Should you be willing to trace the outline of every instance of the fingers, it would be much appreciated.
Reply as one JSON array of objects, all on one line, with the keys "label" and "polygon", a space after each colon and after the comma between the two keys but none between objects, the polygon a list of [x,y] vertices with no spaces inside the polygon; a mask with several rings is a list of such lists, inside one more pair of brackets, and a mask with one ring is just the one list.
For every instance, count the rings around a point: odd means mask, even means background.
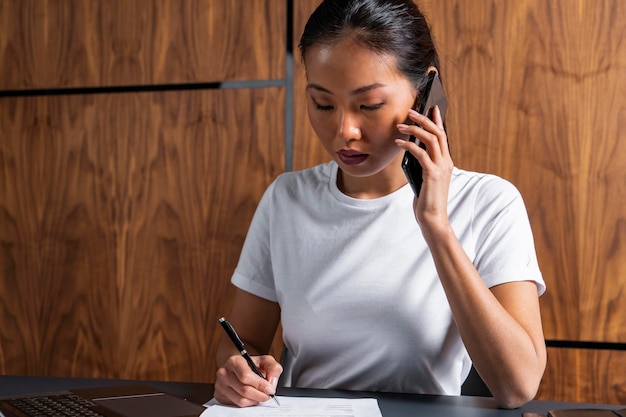
[{"label": "fingers", "polygon": [[398,129],[402,134],[415,136],[415,138],[425,145],[426,149],[422,148],[415,143],[397,138],[396,144],[401,148],[412,153],[422,166],[422,176],[423,182],[419,198],[414,199],[414,210],[416,219],[424,231],[429,225],[436,226],[447,221],[447,207],[448,193],[454,165],[450,155],[447,143],[447,137],[439,109],[435,107],[433,111],[433,120],[414,111],[409,111],[409,117],[416,125],[398,124]]},{"label": "fingers", "polygon": [[432,111],[433,120],[411,109],[408,115],[410,120],[417,124],[410,126],[403,124],[397,126],[401,133],[413,135],[426,146],[429,155],[434,159],[441,155],[446,155],[448,150],[446,133],[444,129],[442,118],[438,105]]},{"label": "fingers", "polygon": [[258,357],[258,365],[260,369],[261,369],[265,376],[265,380],[273,387],[273,391],[263,390],[268,394],[274,394],[276,390],[278,383],[279,378],[283,371],[283,367],[271,355],[265,355]]},{"label": "fingers", "polygon": [[250,368],[243,357],[236,355],[230,357],[223,366],[219,368],[216,374],[216,378],[214,394],[215,399],[223,404],[235,405],[239,407],[246,407],[256,405],[269,399],[269,394],[275,394],[278,380],[282,371],[282,366],[272,357],[268,355],[259,357],[254,357],[253,359],[263,374],[265,374],[267,379],[262,378],[255,374]]}]

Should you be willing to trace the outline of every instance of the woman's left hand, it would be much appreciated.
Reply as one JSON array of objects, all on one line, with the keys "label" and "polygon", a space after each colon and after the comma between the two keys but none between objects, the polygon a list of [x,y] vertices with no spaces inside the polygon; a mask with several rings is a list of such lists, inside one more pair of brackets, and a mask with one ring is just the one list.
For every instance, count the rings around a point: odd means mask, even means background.
[{"label": "woman's left hand", "polygon": [[413,110],[409,110],[409,119],[414,121],[416,125],[398,124],[398,130],[403,134],[412,135],[426,146],[426,151],[416,144],[407,140],[396,139],[396,143],[399,147],[411,153],[418,160],[422,167],[423,182],[419,197],[414,200],[414,210],[416,219],[422,229],[433,227],[447,227],[449,222],[447,208],[448,196],[453,167],[453,162],[450,155],[446,133],[444,129],[439,107],[434,107],[433,112],[433,120]]}]

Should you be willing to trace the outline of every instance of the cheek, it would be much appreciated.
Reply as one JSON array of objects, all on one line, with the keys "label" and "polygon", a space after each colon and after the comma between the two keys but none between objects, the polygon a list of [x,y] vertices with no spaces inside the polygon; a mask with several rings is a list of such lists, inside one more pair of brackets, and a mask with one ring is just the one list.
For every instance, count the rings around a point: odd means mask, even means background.
[{"label": "cheek", "polygon": [[378,141],[382,141],[389,142],[396,146],[394,142],[396,138],[402,138],[405,136],[400,133],[397,128],[397,125],[404,122],[404,119],[396,112],[392,112],[381,116],[371,123],[368,127],[368,132],[371,138],[379,138]]},{"label": "cheek", "polygon": [[309,107],[308,113],[309,121],[313,129],[321,142],[325,144],[333,140],[335,131],[334,132],[332,117],[322,112],[311,110]]}]

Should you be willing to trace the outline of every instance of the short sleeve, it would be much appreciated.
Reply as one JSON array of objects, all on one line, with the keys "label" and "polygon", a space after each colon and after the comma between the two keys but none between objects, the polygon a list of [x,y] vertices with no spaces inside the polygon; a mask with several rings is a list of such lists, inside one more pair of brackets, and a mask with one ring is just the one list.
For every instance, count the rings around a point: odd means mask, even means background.
[{"label": "short sleeve", "polygon": [[275,185],[275,181],[266,190],[255,212],[244,243],[237,266],[231,280],[236,287],[268,300],[276,302],[277,300],[273,276],[270,245],[271,225],[271,198]]},{"label": "short sleeve", "polygon": [[537,284],[538,295],[544,294],[546,287],[538,263],[531,226],[522,196],[514,185],[507,181],[495,176],[486,176],[477,190],[472,227],[476,240],[474,264],[484,281],[490,287],[506,282],[519,281],[533,281]]}]

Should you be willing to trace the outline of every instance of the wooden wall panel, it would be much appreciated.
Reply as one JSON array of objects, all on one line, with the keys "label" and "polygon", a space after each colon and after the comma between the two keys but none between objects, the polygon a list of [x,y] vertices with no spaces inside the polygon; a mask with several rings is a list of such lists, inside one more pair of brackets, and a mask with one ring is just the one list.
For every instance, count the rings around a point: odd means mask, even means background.
[{"label": "wooden wall panel", "polygon": [[[549,289],[541,299],[545,334],[548,339],[581,341],[626,342],[626,235],[624,206],[626,201],[626,144],[621,136],[626,127],[626,41],[622,23],[626,18],[626,5],[619,1],[577,1],[469,2],[420,0],[432,23],[442,56],[445,81],[451,103],[448,121],[453,155],[458,166],[499,174],[516,184],[525,198],[534,232],[540,264]],[[626,366],[623,351],[601,351],[551,348],[546,373],[539,396],[544,399],[625,403],[623,374],[615,371]]]},{"label": "wooden wall panel", "polygon": [[286,4],[284,0],[230,0],[226,1],[204,0],[185,1],[171,0],[97,0],[91,1],[26,0],[0,2],[0,90],[43,88],[190,83],[283,78],[285,74],[286,22]]},{"label": "wooden wall panel", "polygon": [[306,83],[306,76],[304,67],[298,47],[300,38],[307,20],[310,15],[321,2],[321,0],[300,0],[294,8],[294,31],[293,35],[294,53],[294,121],[293,170],[302,169],[325,162],[330,161],[331,158],[319,142],[316,135],[311,126],[309,121],[307,112]]},{"label": "wooden wall panel", "polygon": [[626,144],[620,137],[626,128],[626,76],[626,35],[622,23],[626,18],[626,4],[620,1],[578,1],[575,8],[570,1],[527,1],[521,2],[425,2],[442,52],[447,86],[452,102],[449,116],[451,144],[457,163],[462,167],[499,174],[518,186],[525,198],[535,233],[540,263],[549,288],[542,301],[546,337],[566,340],[626,341],[626,235],[624,206],[626,202]]},{"label": "wooden wall panel", "polygon": [[589,402],[617,404],[626,404],[626,375],[624,371],[626,367],[626,351],[553,348],[548,348],[548,364],[537,398],[545,400]]},{"label": "wooden wall panel", "polygon": [[214,380],[214,358],[218,332],[217,319],[229,309],[232,289],[229,283],[251,217],[263,191],[274,177],[284,170],[284,142],[276,139],[276,132],[284,132],[284,88],[221,90],[0,98],[0,179],[0,263],[0,373],[11,374],[194,380]]}]

